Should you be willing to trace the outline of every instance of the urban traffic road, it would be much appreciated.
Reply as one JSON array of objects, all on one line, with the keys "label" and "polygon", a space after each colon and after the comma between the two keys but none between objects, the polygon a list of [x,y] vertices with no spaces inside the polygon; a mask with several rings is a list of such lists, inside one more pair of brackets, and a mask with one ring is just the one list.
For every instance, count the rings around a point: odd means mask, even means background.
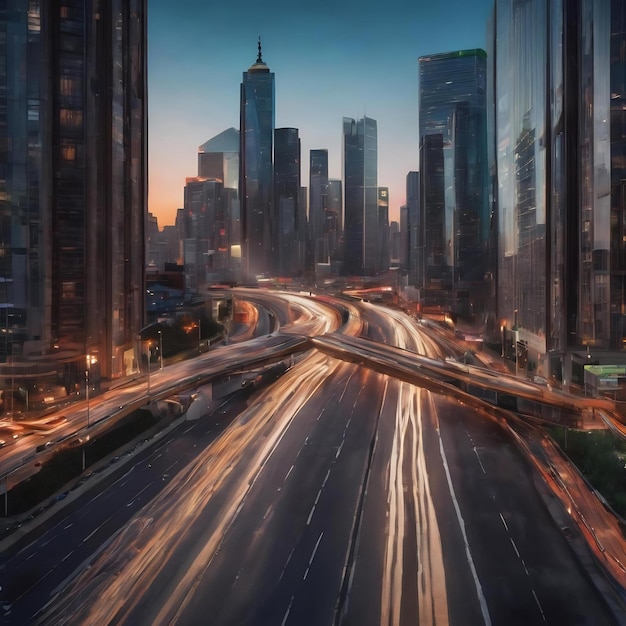
[{"label": "urban traffic road", "polygon": [[[5,623],[250,624],[605,624],[616,623],[571,549],[578,536],[566,536],[550,516],[533,480],[531,467],[504,430],[493,420],[470,407],[357,364],[344,362],[315,350],[302,357],[273,385],[252,397],[245,408],[231,406],[181,426],[127,458],[102,487],[94,486],[38,530],[39,535],[6,551],[0,573]],[[349,322],[371,339],[440,358],[449,354],[448,348],[402,313],[362,303],[349,310]]]}]

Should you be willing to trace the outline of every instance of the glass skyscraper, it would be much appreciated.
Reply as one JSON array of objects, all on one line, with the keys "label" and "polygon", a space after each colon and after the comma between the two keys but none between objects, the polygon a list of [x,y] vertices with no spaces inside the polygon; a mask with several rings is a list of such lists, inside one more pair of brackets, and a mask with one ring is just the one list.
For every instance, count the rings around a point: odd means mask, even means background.
[{"label": "glass skyscraper", "polygon": [[239,192],[241,211],[241,232],[243,252],[243,272],[246,280],[254,280],[257,275],[269,275],[272,270],[272,229],[271,225],[273,208],[273,139],[275,123],[275,96],[274,75],[263,61],[259,40],[257,61],[243,75],[240,93],[240,175]]},{"label": "glass skyscraper", "polygon": [[495,10],[495,74],[496,168],[499,239],[498,268],[498,316],[512,338],[528,351],[529,369],[571,381],[571,364],[576,361],[576,348],[622,349],[626,331],[626,195],[624,191],[626,142],[626,55],[626,9],[623,2],[610,0],[527,0],[497,0]]},{"label": "glass skyscraper", "polygon": [[4,60],[0,73],[0,320],[4,331],[0,343],[0,362],[11,361],[1,371],[39,376],[42,388],[51,380],[71,391],[82,384],[87,366],[93,379],[97,376],[112,378],[129,374],[136,367],[135,346],[137,334],[144,324],[145,296],[144,279],[147,184],[146,0],[119,0],[115,3],[78,1],[60,3],[29,0],[15,0],[0,7],[0,54]]},{"label": "glass skyscraper", "polygon": [[323,238],[326,231],[326,214],[328,199],[328,150],[322,149],[310,150],[309,189],[309,221],[311,232],[312,248],[314,252],[314,262],[326,262],[328,257],[328,250]]},{"label": "glass skyscraper", "polygon": [[272,224],[273,228],[272,239],[275,243],[273,255],[275,274],[284,277],[291,277],[301,274],[304,269],[303,263],[304,259],[305,241],[299,242],[299,219],[300,211],[299,207],[301,147],[298,129],[294,128],[280,128],[275,130],[274,155],[274,201],[276,218]]},{"label": "glass skyscraper", "polygon": [[344,273],[348,275],[375,275],[377,268],[376,257],[377,245],[378,203],[377,168],[377,122],[370,118],[364,117],[357,121],[350,118],[343,118],[344,211]]},{"label": "glass skyscraper", "polygon": [[424,297],[457,313],[470,314],[483,311],[485,307],[483,281],[486,268],[489,223],[486,106],[486,52],[476,49],[419,57],[420,96],[419,101],[419,127],[423,209],[424,257],[423,284]]}]

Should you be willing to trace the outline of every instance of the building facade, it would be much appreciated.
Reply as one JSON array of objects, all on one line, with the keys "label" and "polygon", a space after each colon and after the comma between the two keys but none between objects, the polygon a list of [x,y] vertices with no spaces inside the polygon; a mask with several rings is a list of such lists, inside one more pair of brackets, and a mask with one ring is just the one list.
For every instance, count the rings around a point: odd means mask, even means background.
[{"label": "building facade", "polygon": [[309,220],[311,232],[312,248],[314,252],[315,263],[324,262],[328,260],[329,253],[324,241],[324,237],[326,230],[326,213],[328,201],[328,150],[322,149],[310,150],[309,187]]},{"label": "building facade", "polygon": [[377,157],[377,124],[375,119],[364,117],[357,121],[350,118],[343,118],[344,222],[344,275],[375,275],[377,268],[376,260],[378,212]]},{"label": "building facade", "polygon": [[594,351],[623,349],[626,336],[625,278],[626,274],[626,196],[624,192],[626,141],[626,11],[622,2],[609,0],[533,0],[523,3],[501,0],[496,3],[494,19],[495,81],[494,102],[498,223],[498,316],[506,334],[506,345],[527,354],[528,370],[568,381],[576,378],[577,351],[592,355]]},{"label": "building facade", "polygon": [[77,0],[61,4],[34,0],[16,0],[0,8],[0,53],[5,61],[0,78],[0,146],[0,242],[1,322],[5,329],[0,345],[1,375],[25,374],[42,386],[52,377],[69,392],[84,385],[86,377],[116,378],[130,373],[136,366],[136,337],[145,320],[145,232],[147,183],[146,0],[120,0],[116,2]]},{"label": "building facade", "polygon": [[273,141],[275,122],[275,96],[274,75],[263,61],[259,40],[257,60],[243,75],[240,93],[240,167],[239,194],[241,210],[241,236],[244,280],[253,281],[258,276],[271,274],[273,241],[271,240],[273,211]]},{"label": "building facade", "polygon": [[299,222],[300,214],[299,201],[301,170],[300,166],[301,158],[301,147],[298,129],[294,128],[280,128],[275,130],[274,153],[274,210],[275,218],[272,223],[273,228],[272,239],[275,243],[273,250],[273,274],[282,277],[292,277],[302,275],[304,268],[305,241],[300,240],[299,234],[300,228]]},{"label": "building facade", "polygon": [[[430,172],[436,174],[435,178],[425,175],[421,164],[424,229],[436,236],[432,239],[425,237],[423,290],[427,299],[431,290],[435,298],[445,298],[442,306],[459,314],[470,315],[481,311],[485,308],[483,280],[487,267],[487,253],[489,233],[489,219],[486,106],[486,52],[476,49],[419,57],[419,78],[420,84],[419,115],[420,156],[428,160]],[[438,202],[437,207],[429,206],[430,201]],[[436,184],[441,186],[438,190],[430,188]],[[436,224],[428,225],[431,219],[436,220]],[[438,205],[443,202],[443,213]]]},{"label": "building facade", "polygon": [[221,278],[226,281],[235,282],[241,281],[241,221],[240,204],[238,192],[240,159],[239,158],[240,134],[238,130],[231,127],[207,141],[198,148],[198,177],[204,179],[210,179],[222,181],[223,186],[221,195],[223,207],[224,223],[222,227],[224,231],[222,238],[226,240],[229,272]]}]

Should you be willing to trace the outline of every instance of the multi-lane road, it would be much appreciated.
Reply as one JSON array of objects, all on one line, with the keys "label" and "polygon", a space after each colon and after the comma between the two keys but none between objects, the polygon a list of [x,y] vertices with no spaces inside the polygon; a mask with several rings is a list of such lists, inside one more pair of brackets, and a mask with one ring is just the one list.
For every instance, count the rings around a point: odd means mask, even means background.
[{"label": "multi-lane road", "polygon": [[[245,401],[237,399],[142,446],[110,468],[107,479],[83,492],[36,530],[4,551],[0,572],[0,599],[5,603],[2,623],[83,624],[386,624],[619,624],[575,554],[584,543],[574,527],[564,531],[548,510],[530,463],[497,422],[474,408],[358,364],[345,362],[314,349],[299,358],[277,382]],[[438,358],[450,355],[449,349],[402,313],[362,303],[333,306],[287,294],[278,300],[261,294],[254,296],[283,330],[316,335],[337,330]]]}]

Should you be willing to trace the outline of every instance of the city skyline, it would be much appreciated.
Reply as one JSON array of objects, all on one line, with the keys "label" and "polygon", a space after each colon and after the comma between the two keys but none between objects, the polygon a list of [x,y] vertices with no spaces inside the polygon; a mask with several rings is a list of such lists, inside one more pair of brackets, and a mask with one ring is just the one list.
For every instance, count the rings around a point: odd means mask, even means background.
[{"label": "city skyline", "polygon": [[485,47],[487,22],[493,2],[482,0],[476,3],[451,2],[443,6],[394,0],[381,15],[372,7],[358,7],[353,1],[329,8],[322,6],[295,9],[280,1],[266,7],[249,4],[248,8],[208,7],[194,0],[177,3],[175,13],[164,0],[151,0],[148,25],[149,121],[149,210],[157,217],[160,227],[174,223],[177,208],[182,207],[185,178],[195,174],[198,146],[230,127],[239,128],[239,87],[242,73],[255,61],[257,40],[261,36],[264,60],[276,77],[276,127],[298,127],[302,143],[302,180],[308,185],[309,150],[326,148],[329,153],[329,178],[342,178],[342,117],[367,117],[377,118],[379,130],[379,184],[390,188],[389,219],[399,220],[399,208],[405,201],[405,183],[407,172],[418,169],[418,56],[468,48]]}]

